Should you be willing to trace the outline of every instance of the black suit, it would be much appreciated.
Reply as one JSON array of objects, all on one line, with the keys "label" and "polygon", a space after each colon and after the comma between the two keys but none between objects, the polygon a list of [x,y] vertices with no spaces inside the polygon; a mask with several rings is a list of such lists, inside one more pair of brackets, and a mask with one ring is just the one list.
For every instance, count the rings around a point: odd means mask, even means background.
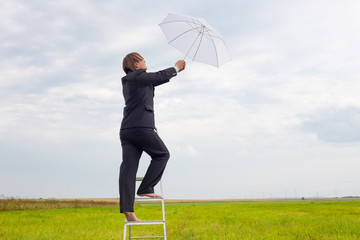
[{"label": "black suit", "polygon": [[143,151],[150,155],[152,159],[148,169],[138,190],[137,194],[154,193],[154,187],[161,178],[167,162],[170,156],[169,152],[165,145],[155,130],[154,109],[153,105],[154,91],[156,86],[169,82],[170,78],[177,75],[175,68],[170,68],[154,73],[148,73],[144,70],[140,69],[129,73],[122,78],[123,92],[125,104],[120,132],[120,138],[122,147],[123,159],[120,169],[119,185],[120,199],[120,212],[134,212],[133,208],[135,195],[135,187],[136,175],[140,158]]}]

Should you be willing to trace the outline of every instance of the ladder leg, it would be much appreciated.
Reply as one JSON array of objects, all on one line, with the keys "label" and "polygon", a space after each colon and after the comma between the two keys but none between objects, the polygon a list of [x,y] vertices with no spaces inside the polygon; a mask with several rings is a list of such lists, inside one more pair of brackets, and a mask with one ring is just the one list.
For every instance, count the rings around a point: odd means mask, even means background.
[{"label": "ladder leg", "polygon": [[131,225],[129,225],[129,240],[131,240]]},{"label": "ladder leg", "polygon": [[165,207],[164,198],[163,189],[162,182],[160,179],[160,189],[162,197],[163,197],[161,202],[162,206],[162,212],[164,224],[163,223],[164,233],[164,239],[167,240],[166,224],[165,213]]},{"label": "ladder leg", "polygon": [[164,195],[163,192],[162,182],[160,179],[160,189],[162,198],[161,202],[162,208],[163,221],[164,221],[163,225],[164,235],[164,239],[167,240],[166,224],[165,213]]},{"label": "ladder leg", "polygon": [[126,234],[127,226],[128,225],[124,224],[124,231],[123,240],[126,240]]},{"label": "ladder leg", "polygon": [[167,234],[166,229],[166,225],[165,221],[163,225],[164,229],[164,239],[167,240]]}]

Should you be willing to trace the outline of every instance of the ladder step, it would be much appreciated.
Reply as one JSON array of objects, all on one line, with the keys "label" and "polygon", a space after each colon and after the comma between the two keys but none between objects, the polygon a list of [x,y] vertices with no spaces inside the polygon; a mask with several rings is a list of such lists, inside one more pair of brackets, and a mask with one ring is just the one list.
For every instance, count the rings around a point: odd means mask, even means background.
[{"label": "ladder step", "polygon": [[147,236],[149,237],[145,236],[143,237],[131,237],[131,239],[152,239],[165,238],[164,236]]},{"label": "ladder step", "polygon": [[161,224],[165,224],[165,221],[129,221],[124,223],[126,224],[124,225],[152,225]]},{"label": "ladder step", "polygon": [[165,198],[162,197],[160,198],[156,198],[144,197],[138,197],[140,198],[135,198],[135,201],[161,201]]}]

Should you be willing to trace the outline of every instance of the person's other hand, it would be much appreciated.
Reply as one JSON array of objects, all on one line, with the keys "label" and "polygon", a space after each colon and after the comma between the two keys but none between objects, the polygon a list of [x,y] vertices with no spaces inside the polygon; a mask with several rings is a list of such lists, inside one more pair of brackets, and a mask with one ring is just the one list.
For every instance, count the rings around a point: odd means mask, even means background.
[{"label": "person's other hand", "polygon": [[185,69],[186,63],[184,60],[180,60],[176,62],[175,66],[178,68],[179,72],[183,71]]}]

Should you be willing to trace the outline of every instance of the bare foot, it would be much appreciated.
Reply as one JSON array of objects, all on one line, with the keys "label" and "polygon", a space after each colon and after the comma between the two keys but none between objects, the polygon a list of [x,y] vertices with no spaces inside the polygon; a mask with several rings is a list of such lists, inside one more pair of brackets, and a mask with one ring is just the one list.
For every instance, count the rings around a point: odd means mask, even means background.
[{"label": "bare foot", "polygon": [[161,198],[161,196],[154,193],[150,193],[146,194],[138,194],[138,196],[144,197],[157,198]]},{"label": "bare foot", "polygon": [[141,221],[141,220],[137,218],[134,212],[124,212],[125,216],[128,222],[129,221]]}]

